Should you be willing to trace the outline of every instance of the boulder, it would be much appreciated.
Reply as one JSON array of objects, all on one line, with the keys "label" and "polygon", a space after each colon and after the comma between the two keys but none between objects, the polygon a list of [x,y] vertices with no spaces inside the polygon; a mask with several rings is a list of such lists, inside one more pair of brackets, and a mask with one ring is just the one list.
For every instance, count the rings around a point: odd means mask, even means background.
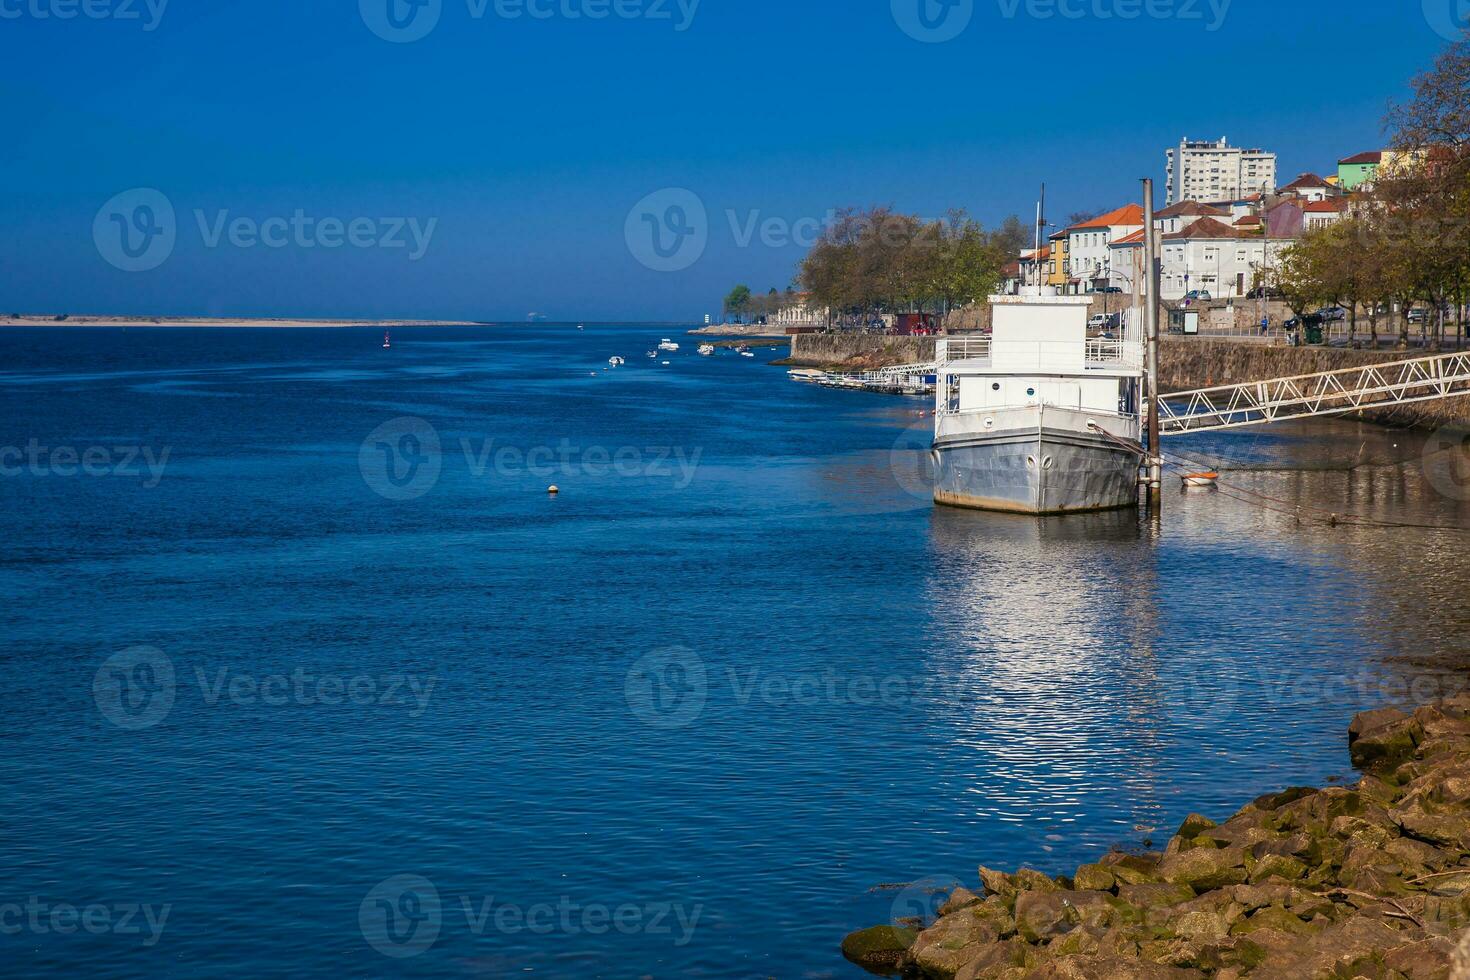
[{"label": "boulder", "polygon": [[1230,935],[1246,935],[1262,929],[1272,929],[1292,935],[1305,935],[1317,930],[1281,905],[1270,905],[1255,911],[1248,917],[1236,921],[1230,928]]},{"label": "boulder", "polygon": [[906,951],[914,944],[917,934],[912,930],[890,926],[876,926],[851,933],[843,939],[841,949],[845,958],[871,972],[887,975],[897,972]]},{"label": "boulder", "polygon": [[1395,811],[1395,818],[1405,834],[1429,843],[1441,849],[1462,854],[1470,853],[1470,810],[1462,806],[1448,807],[1435,803],[1422,794],[1402,804]]},{"label": "boulder", "polygon": [[1147,882],[1135,884],[1119,884],[1118,897],[1124,901],[1145,910],[1172,907],[1192,900],[1196,896],[1193,888],[1186,884],[1162,882]]},{"label": "boulder", "polygon": [[984,902],[970,905],[941,918],[918,935],[905,961],[926,976],[952,977],[990,947],[1014,932],[1014,923],[1005,907],[1004,899],[992,896]]},{"label": "boulder", "polygon": [[1049,960],[1027,975],[1027,980],[1187,980],[1206,976],[1202,971],[1172,967],[1140,960],[1106,955],[1075,955]]},{"label": "boulder", "polygon": [[1094,922],[1107,922],[1112,907],[1108,901],[1113,896],[1101,891],[1074,891],[1024,892],[1018,896],[1015,911],[1016,930],[1021,937],[1031,943],[1038,943],[1069,931],[1084,921],[1084,916]]},{"label": "boulder", "polygon": [[1294,857],[1274,854],[1258,859],[1249,876],[1249,880],[1253,885],[1273,879],[1280,879],[1284,881],[1293,881],[1303,878],[1307,871],[1307,864]]},{"label": "boulder", "polygon": [[1384,966],[1412,980],[1447,980],[1452,968],[1453,943],[1445,937],[1432,937],[1415,943],[1410,943],[1387,952],[1384,957]]},{"label": "boulder", "polygon": [[1350,738],[1350,756],[1353,765],[1369,773],[1378,774],[1393,772],[1396,768],[1414,757],[1415,747],[1423,734],[1416,721],[1407,717],[1362,730],[1355,738]]},{"label": "boulder", "polygon": [[1020,868],[1013,877],[1018,889],[1022,891],[1039,891],[1052,892],[1061,890],[1062,886],[1054,879],[1038,871],[1027,868]]},{"label": "boulder", "polygon": [[1177,832],[1176,836],[1184,838],[1193,838],[1197,836],[1203,831],[1216,827],[1216,823],[1208,818],[1198,814],[1190,814],[1184,820]]},{"label": "boulder", "polygon": [[939,907],[937,911],[941,918],[968,906],[977,904],[982,901],[981,897],[963,887],[957,887]]},{"label": "boulder", "polygon": [[1403,722],[1409,720],[1410,716],[1397,708],[1387,707],[1362,712],[1354,716],[1348,727],[1349,745],[1355,743],[1364,733],[1385,725]]},{"label": "boulder", "polygon": [[1014,898],[1019,889],[1013,876],[1001,871],[991,869],[981,865],[978,870],[980,879],[987,894],[1007,898]]},{"label": "boulder", "polygon": [[1159,866],[1159,874],[1168,882],[1187,884],[1198,893],[1246,882],[1249,876],[1248,862],[1254,865],[1254,859],[1249,856],[1242,847],[1233,846],[1220,849],[1195,849],[1167,857]]},{"label": "boulder", "polygon": [[1116,886],[1116,878],[1112,871],[1102,864],[1087,864],[1079,867],[1074,876],[1074,885],[1077,890],[1110,891]]}]

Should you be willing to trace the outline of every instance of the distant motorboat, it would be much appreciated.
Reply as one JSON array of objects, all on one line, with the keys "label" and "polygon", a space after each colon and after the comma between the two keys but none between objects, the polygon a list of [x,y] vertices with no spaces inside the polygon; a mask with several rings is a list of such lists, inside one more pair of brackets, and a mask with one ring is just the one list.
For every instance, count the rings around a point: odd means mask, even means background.
[{"label": "distant motorboat", "polygon": [[665,337],[658,346],[658,349],[671,352],[679,350],[679,344],[670,340]]},{"label": "distant motorboat", "polygon": [[649,358],[657,358],[658,355],[656,351],[651,350],[646,353]]},{"label": "distant motorboat", "polygon": [[383,349],[391,349],[391,343],[389,331],[385,330],[384,340],[382,345]]},{"label": "distant motorboat", "polygon": [[710,344],[701,344],[698,349],[698,353],[702,356],[712,356],[715,352],[715,347]]},{"label": "distant motorboat", "polygon": [[665,360],[660,363],[664,366],[668,366],[672,362]]},{"label": "distant motorboat", "polygon": [[625,359],[619,356],[614,356],[609,359],[609,364],[614,367],[623,366],[625,363]]},{"label": "distant motorboat", "polygon": [[740,352],[740,356],[750,358],[754,358],[755,354],[747,350]]}]

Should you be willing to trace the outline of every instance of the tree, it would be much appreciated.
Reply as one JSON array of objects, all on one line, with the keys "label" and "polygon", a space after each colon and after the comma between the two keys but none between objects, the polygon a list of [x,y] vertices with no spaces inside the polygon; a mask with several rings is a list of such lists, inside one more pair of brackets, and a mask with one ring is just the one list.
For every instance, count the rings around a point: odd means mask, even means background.
[{"label": "tree", "polygon": [[735,287],[726,298],[724,304],[724,311],[728,314],[738,318],[743,317],[751,304],[752,294],[748,286],[742,284]]}]

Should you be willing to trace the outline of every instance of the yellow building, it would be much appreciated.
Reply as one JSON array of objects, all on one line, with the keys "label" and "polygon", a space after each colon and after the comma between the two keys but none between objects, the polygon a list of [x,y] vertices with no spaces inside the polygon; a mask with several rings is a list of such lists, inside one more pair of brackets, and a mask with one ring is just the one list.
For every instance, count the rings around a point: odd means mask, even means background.
[{"label": "yellow building", "polygon": [[1058,292],[1062,292],[1068,280],[1067,261],[1068,231],[1063,230],[1049,236],[1050,252],[1046,268],[1046,285],[1058,287]]}]

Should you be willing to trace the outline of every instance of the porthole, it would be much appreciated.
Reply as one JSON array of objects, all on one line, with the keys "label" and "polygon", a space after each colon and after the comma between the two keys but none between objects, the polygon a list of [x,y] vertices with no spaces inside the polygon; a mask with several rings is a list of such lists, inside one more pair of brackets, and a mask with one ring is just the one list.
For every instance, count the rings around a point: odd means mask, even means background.
[{"label": "porthole", "polygon": [[1028,397],[1033,397],[1036,395],[1036,391],[1034,387],[1032,388],[1028,388],[1026,393]]},{"label": "porthole", "polygon": [[1001,387],[1000,383],[992,383],[992,391],[1000,391]]}]

